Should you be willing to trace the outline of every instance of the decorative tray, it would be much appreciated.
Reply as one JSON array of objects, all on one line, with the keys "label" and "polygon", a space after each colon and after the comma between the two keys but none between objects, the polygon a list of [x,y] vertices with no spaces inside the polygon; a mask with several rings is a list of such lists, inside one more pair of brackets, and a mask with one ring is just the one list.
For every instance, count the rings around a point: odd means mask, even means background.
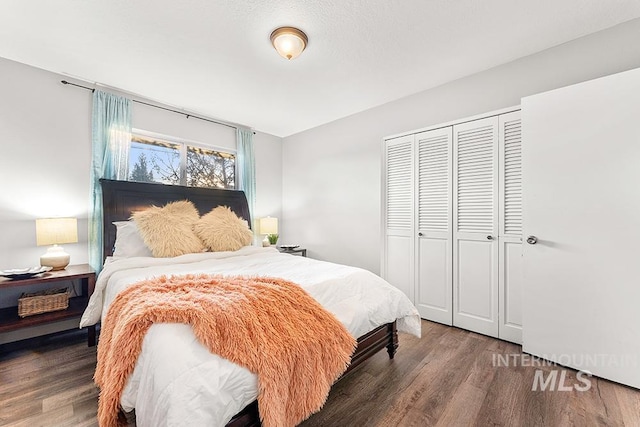
[{"label": "decorative tray", "polygon": [[301,245],[286,244],[284,245],[280,245],[280,249],[281,248],[285,250],[292,250],[297,248]]},{"label": "decorative tray", "polygon": [[40,267],[34,267],[30,268],[14,269],[0,270],[0,276],[8,278],[12,280],[19,280],[31,278],[35,277],[51,270],[53,267],[47,267],[44,266]]}]

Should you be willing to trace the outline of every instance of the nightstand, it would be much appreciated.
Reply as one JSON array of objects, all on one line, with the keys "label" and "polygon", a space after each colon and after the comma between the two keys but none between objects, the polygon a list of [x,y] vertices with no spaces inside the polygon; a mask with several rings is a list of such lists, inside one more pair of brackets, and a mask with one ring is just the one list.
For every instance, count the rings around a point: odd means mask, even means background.
[{"label": "nightstand", "polygon": [[283,253],[305,257],[307,256],[307,249],[305,248],[300,248],[300,247],[293,249],[287,249],[278,247],[277,249],[282,253]]},{"label": "nightstand", "polygon": [[[20,280],[12,280],[5,278],[0,278],[0,289],[42,284],[54,284],[58,282],[80,280],[83,294],[69,299],[69,305],[67,309],[28,316],[23,318],[18,316],[18,307],[16,306],[0,309],[0,333],[14,331],[25,328],[63,320],[81,317],[87,305],[89,298],[94,291],[96,278],[95,271],[87,264],[80,265],[68,265],[66,269],[48,272],[39,277]],[[96,329],[94,325],[87,328],[88,338],[88,345],[93,347],[96,343]]]}]

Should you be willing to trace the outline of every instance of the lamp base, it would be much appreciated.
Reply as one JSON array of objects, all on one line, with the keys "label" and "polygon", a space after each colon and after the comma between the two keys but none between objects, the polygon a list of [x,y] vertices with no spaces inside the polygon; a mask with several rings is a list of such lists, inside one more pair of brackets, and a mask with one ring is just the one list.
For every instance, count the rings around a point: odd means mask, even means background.
[{"label": "lamp base", "polygon": [[47,266],[52,267],[53,270],[61,270],[66,268],[70,261],[70,255],[64,251],[63,247],[56,245],[49,248],[46,253],[41,256],[40,261],[41,266]]},{"label": "lamp base", "polygon": [[269,240],[267,236],[265,235],[264,239],[262,241],[262,246],[265,247],[269,247],[271,245]]}]

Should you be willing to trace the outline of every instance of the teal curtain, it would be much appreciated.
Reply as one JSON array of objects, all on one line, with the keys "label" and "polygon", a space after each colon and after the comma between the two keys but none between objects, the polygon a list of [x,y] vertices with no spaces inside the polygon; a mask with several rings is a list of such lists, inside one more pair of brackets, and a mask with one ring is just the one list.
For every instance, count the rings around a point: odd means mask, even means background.
[{"label": "teal curtain", "polygon": [[[250,129],[238,128],[236,132],[237,144],[237,158],[239,175],[238,184],[238,188],[245,192],[247,199],[252,222],[255,223],[256,219],[254,216],[256,193],[255,166],[255,161],[253,139],[253,133]],[[251,228],[255,231],[255,226]]]},{"label": "teal curtain", "polygon": [[103,263],[103,225],[102,192],[99,180],[102,178],[111,179],[126,180],[128,171],[128,157],[131,139],[131,100],[123,97],[95,90],[93,94],[92,129],[92,149],[91,188],[92,198],[89,217],[89,263],[99,273]]}]

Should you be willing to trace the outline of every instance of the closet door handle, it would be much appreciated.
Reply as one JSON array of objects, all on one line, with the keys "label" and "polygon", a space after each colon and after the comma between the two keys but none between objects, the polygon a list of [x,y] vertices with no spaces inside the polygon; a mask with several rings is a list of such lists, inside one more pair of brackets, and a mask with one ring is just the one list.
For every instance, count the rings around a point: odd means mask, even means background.
[{"label": "closet door handle", "polygon": [[526,240],[528,244],[529,244],[533,245],[537,243],[537,241],[538,241],[536,236],[528,236]]},{"label": "closet door handle", "polygon": [[492,235],[488,235],[487,238],[487,240],[494,240],[494,237]]},{"label": "closet door handle", "polygon": [[421,232],[419,232],[418,235],[419,236],[421,237],[425,235]]}]

